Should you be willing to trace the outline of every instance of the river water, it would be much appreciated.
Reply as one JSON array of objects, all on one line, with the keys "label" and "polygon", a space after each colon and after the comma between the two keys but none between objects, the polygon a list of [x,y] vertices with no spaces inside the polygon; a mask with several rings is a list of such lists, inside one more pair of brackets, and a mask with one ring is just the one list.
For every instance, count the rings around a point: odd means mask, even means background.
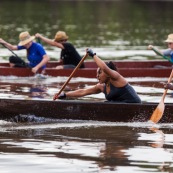
[{"label": "river water", "polygon": [[[87,173],[96,172],[139,173],[162,172],[173,173],[173,124],[160,124],[154,125],[147,123],[115,123],[109,122],[60,120],[56,120],[37,123],[13,123],[0,120],[0,173],[35,173],[39,172],[46,173]],[[27,30],[33,35],[38,32],[53,39],[55,34],[59,30],[65,30],[69,36],[69,41],[75,45],[82,57],[87,47],[92,47],[103,60],[122,60],[129,59],[127,60],[161,59],[161,57],[157,56],[151,51],[147,50],[148,44],[152,44],[162,49],[168,47],[163,43],[168,34],[172,32],[172,1],[127,0],[103,1],[88,1],[84,0],[78,1],[71,1],[45,0],[41,1],[23,0],[0,0],[0,36],[11,43],[18,44],[18,36],[20,32]],[[46,99],[51,100],[55,92],[57,92],[68,78],[66,77],[52,77],[48,76],[44,79],[40,79],[33,77],[26,78],[11,76],[5,77],[0,75],[0,98],[4,99],[8,98],[17,99]],[[164,91],[162,83],[168,80],[167,78],[127,78],[130,84],[134,86],[139,95],[144,102],[153,102],[158,104]],[[65,89],[66,90],[88,87],[97,83],[97,79],[77,78],[73,78]],[[52,60],[58,60],[60,50],[42,43],[46,50]],[[12,53],[0,45],[0,61],[7,61],[9,57]],[[101,94],[79,98],[79,100],[103,100],[104,96]],[[169,90],[164,103],[173,103],[172,92]],[[14,52],[24,58],[26,51]]]}]

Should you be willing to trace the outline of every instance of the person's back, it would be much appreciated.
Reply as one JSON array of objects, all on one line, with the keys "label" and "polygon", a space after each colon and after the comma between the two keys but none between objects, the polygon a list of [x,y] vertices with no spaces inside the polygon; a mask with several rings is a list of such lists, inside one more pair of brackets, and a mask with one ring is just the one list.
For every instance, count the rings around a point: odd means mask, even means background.
[{"label": "person's back", "polygon": [[141,100],[134,89],[130,84],[128,84],[123,87],[117,87],[113,86],[110,82],[110,91],[108,94],[106,91],[106,87],[105,85],[104,90],[105,98],[109,101],[129,103],[141,103]]},{"label": "person's back", "polygon": [[[75,48],[71,43],[67,42],[65,42],[64,44],[63,42],[64,49],[62,49],[61,53],[61,57],[59,58],[63,61],[63,65],[72,65],[77,66],[80,61],[81,61],[81,57],[78,52],[77,52]],[[84,64],[83,63],[80,67],[80,68],[84,68]]]},{"label": "person's back", "polygon": [[[53,46],[57,47],[61,49],[60,62],[64,64],[63,65],[59,65],[55,68],[58,69],[60,69],[75,68],[78,64],[82,58],[81,58],[79,54],[75,48],[72,44],[67,42],[68,38],[69,38],[64,31],[58,31],[55,36],[54,39],[50,39],[45,37],[38,33],[37,32],[36,37],[41,39],[45,42],[52,46]],[[83,63],[80,68],[84,68],[84,63]]]}]

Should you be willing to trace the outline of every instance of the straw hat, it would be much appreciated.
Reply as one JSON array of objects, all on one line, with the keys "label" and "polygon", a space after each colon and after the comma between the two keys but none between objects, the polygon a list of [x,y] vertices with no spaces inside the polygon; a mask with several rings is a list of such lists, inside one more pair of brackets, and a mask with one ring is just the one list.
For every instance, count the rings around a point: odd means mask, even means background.
[{"label": "straw hat", "polygon": [[58,31],[55,36],[54,41],[58,41],[56,42],[63,40],[67,40],[68,38],[68,37],[65,32],[61,31]]},{"label": "straw hat", "polygon": [[19,37],[20,41],[18,45],[22,46],[25,45],[35,39],[35,36],[30,36],[30,35],[27,31],[25,32],[20,33]]},{"label": "straw hat", "polygon": [[173,34],[169,34],[167,40],[164,41],[167,42],[173,43]]}]

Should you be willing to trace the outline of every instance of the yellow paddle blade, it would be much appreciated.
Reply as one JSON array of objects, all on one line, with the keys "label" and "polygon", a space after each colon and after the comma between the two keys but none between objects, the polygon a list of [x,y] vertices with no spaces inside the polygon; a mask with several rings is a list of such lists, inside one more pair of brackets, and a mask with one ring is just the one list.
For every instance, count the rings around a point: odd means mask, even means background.
[{"label": "yellow paddle blade", "polygon": [[161,119],[165,108],[164,102],[162,99],[161,101],[153,113],[150,119],[152,122],[156,123]]}]

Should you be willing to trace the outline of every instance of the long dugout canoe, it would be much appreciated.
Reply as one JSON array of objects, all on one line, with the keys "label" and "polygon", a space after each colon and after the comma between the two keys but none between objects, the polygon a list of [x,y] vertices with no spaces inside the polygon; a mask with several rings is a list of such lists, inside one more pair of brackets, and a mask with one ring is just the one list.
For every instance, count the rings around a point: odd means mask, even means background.
[{"label": "long dugout canoe", "polygon": [[[148,60],[150,61],[117,61],[114,63],[118,66],[118,71],[125,77],[169,77],[170,74],[172,69],[171,64],[167,61],[160,61],[156,60],[154,61]],[[32,70],[25,68],[10,68],[8,63],[0,63],[0,75],[3,76],[15,76],[24,77],[31,76],[35,75],[30,71]],[[78,77],[95,78],[96,76],[96,70],[97,66],[96,66],[95,62],[85,62],[85,68],[83,69],[78,69],[75,74],[74,77]],[[68,76],[72,73],[73,69],[63,69],[59,70],[54,68],[59,63],[55,62],[49,62],[46,69],[45,74],[51,76]]]},{"label": "long dugout canoe", "polygon": [[[56,101],[46,100],[28,100],[4,99],[0,99],[0,120],[12,120],[16,116],[21,115],[34,115],[37,117],[42,117],[52,119],[56,119],[79,120],[91,120],[98,121],[121,122],[147,122],[158,104],[154,103],[141,103],[143,104],[127,103],[129,104],[124,103],[102,102],[71,100],[60,100]],[[165,109],[163,117],[160,121],[160,123],[173,123],[173,104],[165,104]]]}]

